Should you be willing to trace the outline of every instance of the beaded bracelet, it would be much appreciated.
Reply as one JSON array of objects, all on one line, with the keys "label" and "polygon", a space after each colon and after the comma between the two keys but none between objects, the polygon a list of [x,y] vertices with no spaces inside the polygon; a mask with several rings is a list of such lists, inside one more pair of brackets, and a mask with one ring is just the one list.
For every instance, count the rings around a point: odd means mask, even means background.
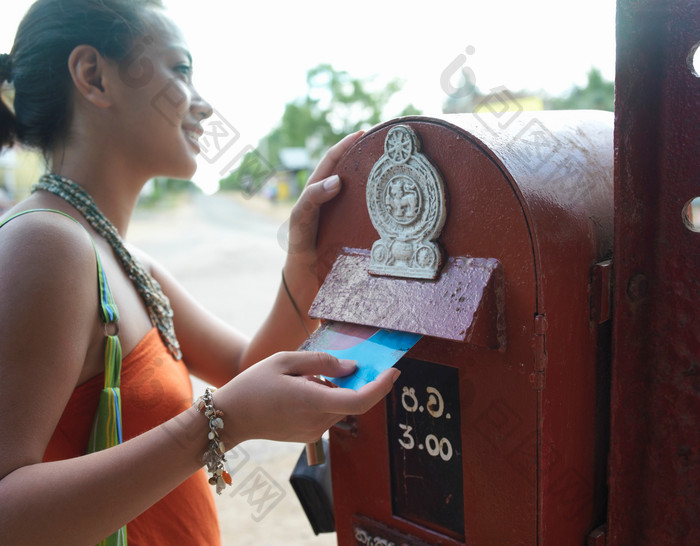
[{"label": "beaded bracelet", "polygon": [[212,393],[216,390],[214,387],[207,387],[203,396],[199,397],[194,404],[198,412],[203,412],[209,421],[209,430],[208,436],[209,442],[209,447],[202,457],[203,463],[207,466],[207,470],[212,475],[209,479],[209,484],[216,486],[216,492],[220,495],[227,485],[231,485],[232,481],[230,474],[225,469],[225,447],[219,436],[218,430],[224,428],[223,415],[223,411],[214,409]]}]

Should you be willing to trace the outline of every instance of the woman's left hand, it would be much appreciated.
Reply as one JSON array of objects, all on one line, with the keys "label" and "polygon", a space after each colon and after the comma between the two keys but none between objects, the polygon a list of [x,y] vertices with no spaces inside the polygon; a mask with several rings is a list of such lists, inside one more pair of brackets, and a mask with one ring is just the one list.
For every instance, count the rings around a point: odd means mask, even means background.
[{"label": "woman's left hand", "polygon": [[283,279],[287,285],[281,283],[272,309],[268,317],[237,359],[238,363],[230,377],[276,352],[293,350],[317,327],[318,322],[308,316],[308,311],[319,289],[316,267],[317,261],[316,240],[320,206],[337,196],[341,189],[341,181],[336,173],[340,158],[361,136],[363,132],[357,132],[346,137],[329,149],[312,174],[304,190],[292,210],[288,228],[287,256],[283,270]]},{"label": "woman's left hand", "polygon": [[289,286],[294,287],[293,291],[295,295],[309,292],[302,285],[309,280],[313,280],[315,289],[318,287],[315,283],[316,247],[316,239],[320,206],[334,197],[340,192],[341,182],[335,171],[340,158],[364,133],[360,131],[347,136],[330,148],[311,175],[303,192],[292,210],[289,225],[287,256],[285,267],[285,275]]},{"label": "woman's left hand", "polygon": [[296,349],[309,332],[316,328],[318,322],[309,318],[307,313],[319,287],[316,270],[316,238],[320,206],[340,193],[341,182],[335,173],[341,156],[361,137],[362,131],[346,137],[329,149],[313,173],[292,211],[289,223],[289,240],[284,275],[289,293],[281,283],[272,310],[255,335],[250,340],[204,311],[166,272],[151,263],[151,269],[157,271],[156,277],[169,297],[175,313],[178,335],[189,369],[211,384],[222,385],[245,369],[277,352]]}]

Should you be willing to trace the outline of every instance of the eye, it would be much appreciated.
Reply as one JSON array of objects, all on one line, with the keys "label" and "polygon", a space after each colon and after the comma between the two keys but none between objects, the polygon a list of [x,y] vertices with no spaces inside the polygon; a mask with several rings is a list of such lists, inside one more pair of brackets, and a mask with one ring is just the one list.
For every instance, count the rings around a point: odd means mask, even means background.
[{"label": "eye", "polygon": [[180,74],[188,81],[190,81],[192,77],[193,67],[188,64],[179,64],[174,67],[175,72]]}]

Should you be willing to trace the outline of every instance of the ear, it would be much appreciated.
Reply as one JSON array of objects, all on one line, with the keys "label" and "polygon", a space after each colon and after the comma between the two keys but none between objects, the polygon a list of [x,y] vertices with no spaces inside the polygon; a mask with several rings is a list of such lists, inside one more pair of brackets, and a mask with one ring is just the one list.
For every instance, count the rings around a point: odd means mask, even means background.
[{"label": "ear", "polygon": [[74,84],[77,91],[85,100],[100,108],[105,108],[111,106],[111,100],[104,84],[105,70],[107,62],[103,56],[93,47],[88,45],[79,45],[71,53],[68,60],[68,67]]}]

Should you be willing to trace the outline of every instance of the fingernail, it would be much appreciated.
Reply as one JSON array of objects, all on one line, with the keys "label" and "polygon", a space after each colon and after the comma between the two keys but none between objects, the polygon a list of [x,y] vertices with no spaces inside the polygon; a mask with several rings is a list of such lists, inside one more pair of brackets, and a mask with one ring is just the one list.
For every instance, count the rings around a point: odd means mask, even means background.
[{"label": "fingernail", "polygon": [[339,359],[339,362],[340,366],[346,370],[353,370],[356,368],[357,362],[356,360],[344,359]]},{"label": "fingernail", "polygon": [[393,382],[394,382],[398,379],[401,374],[401,371],[395,368],[393,368],[394,373],[393,376]]},{"label": "fingernail", "polygon": [[325,180],[323,183],[323,188],[327,191],[333,191],[338,188],[340,184],[340,180],[338,175],[333,175]]}]

